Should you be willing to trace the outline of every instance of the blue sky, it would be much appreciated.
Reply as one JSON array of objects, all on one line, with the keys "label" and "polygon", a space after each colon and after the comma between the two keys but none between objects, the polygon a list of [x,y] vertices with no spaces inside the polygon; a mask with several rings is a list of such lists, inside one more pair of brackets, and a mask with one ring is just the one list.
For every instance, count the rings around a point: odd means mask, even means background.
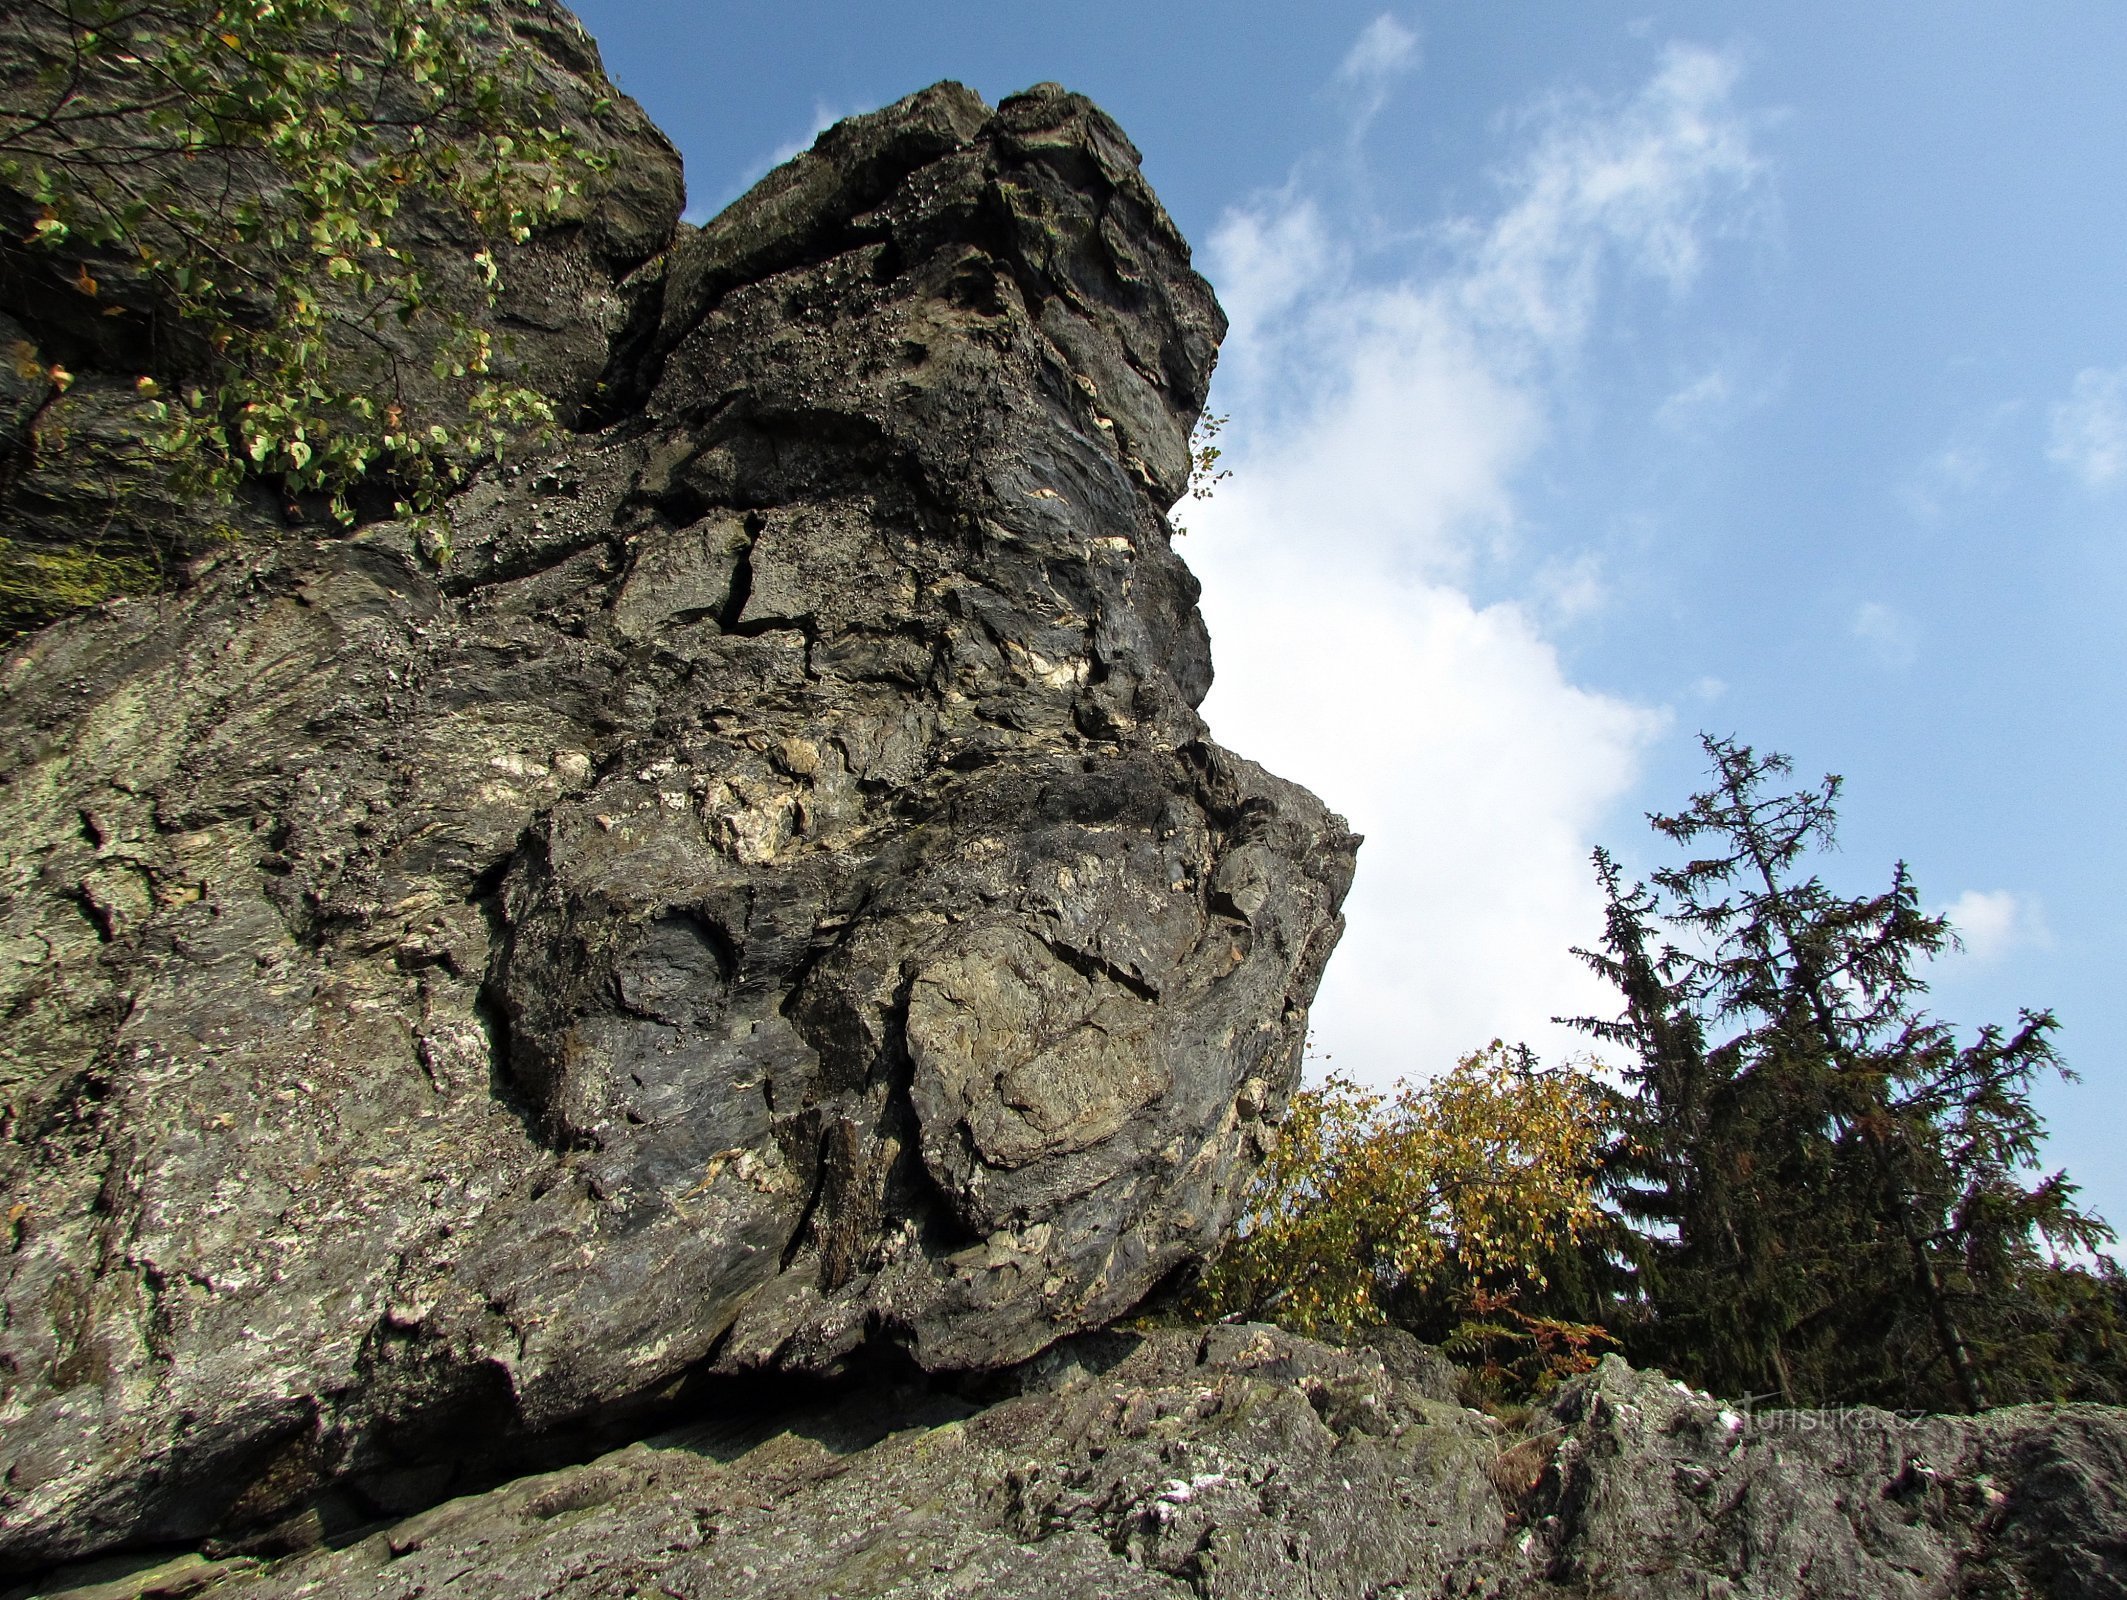
[{"label": "blue sky", "polygon": [[991,99],[1047,78],[1090,94],[1121,121],[1235,321],[1214,392],[1235,477],[1186,518],[1221,680],[1205,710],[1221,740],[1314,787],[1368,835],[1348,935],[1316,1009],[1319,1050],[1364,1079],[1430,1073],[1496,1033],[1567,1051],[1549,1016],[1604,1004],[1564,952],[1601,926],[1586,851],[1602,841],[1642,869],[1657,859],[1641,813],[1678,805],[1699,780],[1698,729],[1791,752],[1802,774],[1844,774],[1843,848],[1826,873],[1853,893],[1877,887],[1900,856],[1968,943],[1934,970],[1936,1012],[1966,1025],[2051,1005],[2082,1084],[2045,1089],[2053,1147],[2099,1209],[2127,1225],[2127,1068],[2127,850],[2121,847],[2127,727],[2127,10],[2111,4],[1430,4],[806,3],[762,6],[595,0],[578,7],[615,73],[684,150],[694,215],[708,215],[831,120],[954,76]]}]

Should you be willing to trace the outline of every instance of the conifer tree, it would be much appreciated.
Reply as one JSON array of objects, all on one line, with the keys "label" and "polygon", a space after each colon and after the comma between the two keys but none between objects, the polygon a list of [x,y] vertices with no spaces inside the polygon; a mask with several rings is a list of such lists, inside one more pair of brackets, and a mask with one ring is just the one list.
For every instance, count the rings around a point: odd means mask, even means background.
[{"label": "conifer tree", "polygon": [[1714,782],[1678,813],[1649,819],[1691,858],[1630,885],[1608,853],[1595,857],[1609,912],[1602,948],[1578,952],[1624,1001],[1618,1017],[1573,1019],[1599,1039],[1628,1051],[1631,1096],[1607,1165],[1611,1199],[1633,1225],[1643,1336],[1635,1352],[1731,1393],[1776,1393],[1786,1402],[1953,1403],[1969,1410],[2032,1389],[2031,1277],[2048,1269],[2048,1247],[2096,1248],[2110,1233],[2077,1205],[2064,1174],[2033,1179],[2042,1128],[2030,1092],[2041,1074],[2067,1071],[2052,1045],[2053,1014],[2026,1010],[2014,1030],[1988,1026],[1967,1042],[1919,1008],[1925,963],[1955,940],[1945,919],[1925,913],[1903,862],[1881,894],[1835,895],[1807,864],[1834,841],[1839,779],[1794,792],[1770,792],[1792,763],[1729,740],[1703,739]]}]

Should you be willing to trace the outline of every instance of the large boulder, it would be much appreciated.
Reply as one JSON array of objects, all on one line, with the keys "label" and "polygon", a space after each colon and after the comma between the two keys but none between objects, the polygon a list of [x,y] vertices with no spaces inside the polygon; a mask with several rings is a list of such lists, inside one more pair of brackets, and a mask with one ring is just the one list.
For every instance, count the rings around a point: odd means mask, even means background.
[{"label": "large boulder", "polygon": [[[1199,1260],[1218,1237],[1298,1074],[1308,1004],[1335,939],[1357,840],[1312,797],[1210,743],[1195,711],[1211,675],[1196,586],[1168,540],[1223,319],[1119,130],[1085,99],[1045,86],[992,107],[951,83],[836,128],[723,214],[588,301],[598,357],[561,362],[563,388],[598,368],[574,441],[471,486],[453,505],[450,556],[397,522],[227,550],[170,593],[111,605],[26,638],[0,666],[0,1193],[0,1560],[29,1564],[269,1525],[333,1495],[356,1516],[400,1512],[674,1404],[891,1361],[941,1373],[1003,1368],[1128,1311]],[[579,233],[616,272],[631,251]],[[655,200],[658,176],[611,181]]]}]

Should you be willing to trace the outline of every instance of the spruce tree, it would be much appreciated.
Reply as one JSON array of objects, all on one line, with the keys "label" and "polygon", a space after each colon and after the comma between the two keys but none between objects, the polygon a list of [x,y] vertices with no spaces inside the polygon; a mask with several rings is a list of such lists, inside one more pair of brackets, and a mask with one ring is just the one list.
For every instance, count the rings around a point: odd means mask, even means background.
[{"label": "spruce tree", "polygon": [[1919,1008],[1925,964],[1955,940],[1945,919],[1925,913],[1903,862],[1881,894],[1842,897],[1807,867],[1834,839],[1840,780],[1774,793],[1792,763],[1729,740],[1702,738],[1714,781],[1680,812],[1649,820],[1689,858],[1630,885],[1607,852],[1595,857],[1608,908],[1602,948],[1577,952],[1621,995],[1619,1016],[1573,1020],[1628,1055],[1626,1112],[1606,1168],[1611,1200],[1635,1232],[1636,1352],[1731,1394],[1764,1393],[1790,1404],[1855,1400],[1966,1408],[2061,1389],[2047,1329],[2033,1324],[2033,1275],[2052,1271],[2050,1249],[2096,1247],[2111,1238],[2103,1223],[2079,1209],[2064,1174],[2033,1179],[2042,1130],[2030,1093],[2042,1073],[2068,1073],[2052,1045],[2053,1014],[2024,1011],[2016,1028],[1983,1027],[1968,1043]]}]

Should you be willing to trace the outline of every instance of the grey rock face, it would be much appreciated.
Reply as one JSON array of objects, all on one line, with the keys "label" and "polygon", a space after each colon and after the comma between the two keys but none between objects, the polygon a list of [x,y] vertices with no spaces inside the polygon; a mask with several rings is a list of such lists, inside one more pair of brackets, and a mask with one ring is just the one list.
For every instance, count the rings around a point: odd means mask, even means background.
[{"label": "grey rock face", "polygon": [[[605,77],[595,45],[566,9],[537,0],[493,0],[487,48],[512,47],[511,91],[543,102],[578,135],[580,153],[595,165],[580,172],[580,192],[560,199],[551,223],[522,244],[473,237],[464,221],[416,198],[406,214],[409,240],[418,240],[426,303],[492,335],[494,377],[545,393],[565,420],[586,421],[612,410],[607,367],[636,307],[630,276],[670,244],[683,200],[682,164],[663,134]],[[152,556],[157,565],[213,547],[215,527],[232,522],[269,537],[282,521],[277,495],[220,508],[188,504],[168,493],[159,467],[129,447],[153,426],[134,384],[139,373],[186,371],[188,330],[120,252],[27,250],[0,241],[0,350],[27,344],[73,371],[75,384],[47,415],[45,427],[74,441],[72,450],[26,449],[25,425],[47,389],[0,362],[0,478],[7,486],[5,537],[23,550],[89,548],[111,555]],[[335,330],[335,368],[349,391],[399,396],[427,415],[460,409],[475,379],[440,377],[431,370],[436,322],[425,318],[405,328],[351,314]],[[67,10],[17,4],[0,15],[0,102],[19,114],[45,109],[54,90],[34,78],[37,61],[66,58]],[[272,180],[265,170],[207,162],[198,183],[208,194]],[[36,213],[36,203],[0,183],[0,237],[18,239]],[[501,267],[502,296],[492,308],[472,255],[486,245]],[[329,305],[352,292],[326,279],[310,286]],[[106,290],[84,297],[72,281],[86,267]],[[358,8],[346,25],[365,25]]]},{"label": "grey rock face", "polygon": [[[806,1596],[1199,1597],[1203,1600],[1358,1600],[1362,1597],[1851,1600],[1861,1597],[2116,1596],[2127,1591],[2127,1415],[2101,1407],[2036,1407],[1918,1424],[1876,1411],[1741,1415],[1611,1359],[1514,1429],[1458,1406],[1408,1340],[1341,1351],[1260,1326],[1091,1336],[1062,1345],[1018,1377],[1020,1393],[982,1409],[923,1390],[880,1388],[809,1408],[685,1429],[376,1529],[343,1548],[283,1560],[185,1558],[154,1581],[190,1584],[202,1599],[551,1600],[658,1595],[680,1600],[796,1600]],[[138,1577],[97,1600],[141,1593]]]},{"label": "grey rock face", "polygon": [[1307,1006],[1336,935],[1356,842],[1312,797],[1210,744],[1194,711],[1210,679],[1194,584],[1166,536],[1223,319],[1117,129],[1085,100],[1045,87],[991,108],[949,84],[842,127],[613,290],[626,315],[601,321],[600,431],[463,494],[440,570],[399,524],[229,553],[178,594],[113,606],[27,638],[0,667],[0,974],[6,1240],[0,1276],[0,1559],[25,1564],[269,1524],[332,1491],[365,1515],[409,1508],[720,1379],[833,1372],[887,1348],[936,1373],[1001,1368],[1126,1311],[1215,1240],[1297,1073]]},{"label": "grey rock face", "polygon": [[1869,1409],[1741,1414],[1656,1374],[1634,1372],[1613,1356],[1593,1375],[1564,1392],[1543,1419],[1558,1443],[1527,1501],[1531,1559],[1568,1592],[1675,1597],[1721,1594],[1811,1597],[2127,1596],[2127,1411],[2090,1405],[2025,1406],[1966,1417],[1903,1417]]}]

